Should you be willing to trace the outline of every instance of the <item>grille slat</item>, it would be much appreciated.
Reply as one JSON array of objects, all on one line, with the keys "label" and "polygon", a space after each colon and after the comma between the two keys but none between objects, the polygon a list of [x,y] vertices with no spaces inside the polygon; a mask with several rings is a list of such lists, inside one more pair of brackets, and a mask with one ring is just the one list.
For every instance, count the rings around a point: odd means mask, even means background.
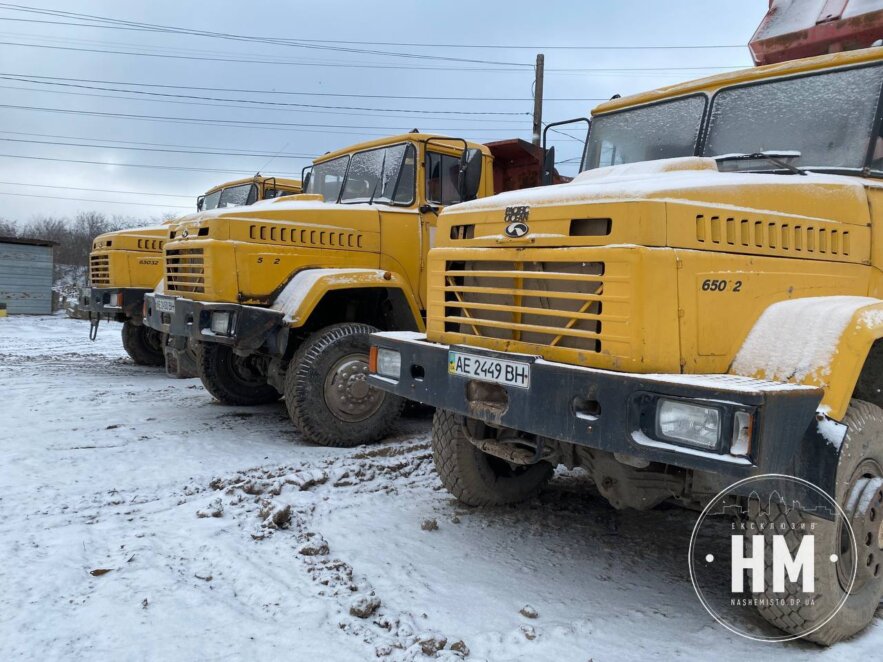
[{"label": "grille slat", "polygon": [[203,248],[188,248],[186,249],[166,249],[165,256],[166,287],[167,291],[178,292],[205,293],[205,276]]},{"label": "grille slat", "polygon": [[448,262],[445,269],[445,285],[442,289],[445,297],[445,330],[478,337],[517,341],[600,353],[605,341],[628,342],[628,338],[604,329],[609,324],[621,328],[628,323],[627,317],[605,311],[604,306],[611,303],[623,304],[628,297],[605,295],[605,284],[611,282],[625,282],[624,276],[605,276],[605,264],[601,262],[468,261],[464,262]]},{"label": "grille slat", "polygon": [[110,286],[110,255],[90,255],[90,283],[94,286]]}]

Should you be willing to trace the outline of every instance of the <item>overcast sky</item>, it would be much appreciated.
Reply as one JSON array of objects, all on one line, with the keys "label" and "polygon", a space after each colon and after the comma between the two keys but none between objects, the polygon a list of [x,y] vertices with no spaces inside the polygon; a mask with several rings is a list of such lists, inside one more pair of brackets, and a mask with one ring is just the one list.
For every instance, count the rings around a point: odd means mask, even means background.
[{"label": "overcast sky", "polygon": [[[518,0],[428,0],[288,2],[267,3],[224,0],[83,1],[41,0],[27,7],[52,13],[15,10],[16,5],[0,2],[0,205],[0,217],[22,221],[44,214],[72,216],[78,211],[91,210],[147,219],[194,208],[195,197],[214,184],[255,173],[297,176],[313,156],[367,139],[420,128],[484,142],[511,137],[530,139],[534,57],[544,51],[546,66],[544,120],[548,122],[587,114],[600,100],[752,65],[746,44],[767,9],[768,0],[599,0],[537,3]],[[57,14],[58,10],[108,19],[262,38],[256,42],[134,29],[123,30],[70,24],[99,21]],[[577,156],[580,146],[559,136],[559,159]],[[639,49],[635,46],[716,46],[708,49]],[[310,48],[268,41],[308,39]]]}]

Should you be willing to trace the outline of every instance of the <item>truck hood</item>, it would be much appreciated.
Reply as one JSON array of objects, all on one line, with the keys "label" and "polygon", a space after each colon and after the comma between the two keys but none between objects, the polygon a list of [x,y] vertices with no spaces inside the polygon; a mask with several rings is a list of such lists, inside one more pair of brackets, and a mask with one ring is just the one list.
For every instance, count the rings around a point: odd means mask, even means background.
[{"label": "truck hood", "polygon": [[[381,205],[324,203],[312,200],[288,200],[284,197],[259,202],[249,206],[226,209],[218,209],[201,212],[179,219],[172,226],[176,240],[189,237],[197,238],[199,228],[209,228],[208,237],[222,240],[242,238],[241,228],[255,226],[274,226],[300,229],[304,228],[335,231],[353,231],[365,233],[379,233],[379,218]],[[187,237],[182,236],[186,230]]]},{"label": "truck hood", "polygon": [[168,225],[124,229],[99,235],[92,241],[92,250],[108,249],[117,250],[147,250],[156,251],[161,247],[157,241],[165,238],[168,233]]},{"label": "truck hood", "polygon": [[[442,214],[452,223],[501,221],[501,214],[507,207],[528,206],[533,217],[533,209],[552,207],[579,207],[587,204],[650,201],[680,203],[714,209],[746,211],[755,214],[773,214],[830,220],[865,226],[869,221],[869,211],[865,187],[869,181],[852,176],[809,173],[805,176],[795,175],[719,172],[715,161],[709,158],[685,157],[596,169],[582,173],[569,183],[522,191],[514,191],[449,207]],[[574,210],[568,209],[565,213],[575,219]]]}]

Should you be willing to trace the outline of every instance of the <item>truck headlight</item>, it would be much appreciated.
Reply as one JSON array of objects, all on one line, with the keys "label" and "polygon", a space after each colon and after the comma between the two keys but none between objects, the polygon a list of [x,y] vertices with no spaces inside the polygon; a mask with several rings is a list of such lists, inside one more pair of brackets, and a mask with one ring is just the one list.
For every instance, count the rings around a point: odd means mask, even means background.
[{"label": "truck headlight", "polygon": [[401,354],[397,351],[385,348],[377,348],[376,371],[379,375],[390,378],[399,379],[401,375]]},{"label": "truck headlight", "polygon": [[230,312],[222,311],[212,312],[210,325],[211,331],[219,335],[228,335],[230,330],[231,315]]},{"label": "truck headlight", "polygon": [[657,406],[656,427],[657,435],[663,438],[710,450],[716,449],[720,438],[720,425],[721,417],[720,412],[717,408],[674,400],[660,399]]}]

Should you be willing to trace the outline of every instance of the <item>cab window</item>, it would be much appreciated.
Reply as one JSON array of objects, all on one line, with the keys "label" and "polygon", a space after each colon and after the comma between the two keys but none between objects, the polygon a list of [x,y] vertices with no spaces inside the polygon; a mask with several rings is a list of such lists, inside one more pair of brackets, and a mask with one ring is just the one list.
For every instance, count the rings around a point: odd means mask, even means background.
[{"label": "cab window", "polygon": [[359,152],[353,155],[347,173],[340,202],[353,203],[371,202],[393,204],[411,204],[414,199],[414,178],[416,151],[412,144],[400,144],[387,147]]},{"label": "cab window", "polygon": [[460,161],[459,157],[428,151],[426,155],[426,189],[427,201],[436,204],[443,206],[461,202],[458,185]]},{"label": "cab window", "polygon": [[257,188],[255,184],[251,183],[226,188],[221,192],[220,199],[217,205],[220,208],[241,206],[253,204],[257,198]]}]

